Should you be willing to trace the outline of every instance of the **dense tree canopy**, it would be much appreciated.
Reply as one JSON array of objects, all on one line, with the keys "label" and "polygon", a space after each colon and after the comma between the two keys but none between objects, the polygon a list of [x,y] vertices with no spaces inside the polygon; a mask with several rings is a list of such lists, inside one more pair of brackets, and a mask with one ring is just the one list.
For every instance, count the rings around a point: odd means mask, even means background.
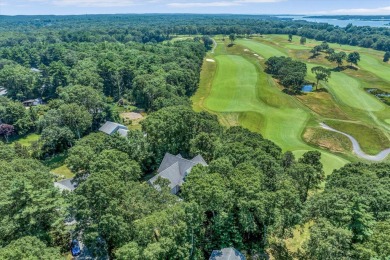
[{"label": "dense tree canopy", "polygon": [[298,61],[292,60],[291,58],[282,56],[284,57],[273,57],[269,58],[266,62],[266,72],[273,75],[274,77],[278,79],[283,86],[289,89],[293,92],[300,92],[302,86],[305,81],[305,78],[307,74],[307,67],[305,63]]},{"label": "dense tree canopy", "polygon": [[[290,41],[298,35],[303,45],[308,39],[326,41],[312,49],[313,56],[324,55],[341,66],[344,60],[356,65],[360,59],[359,53],[336,53],[327,42],[374,48],[378,50],[390,51],[389,29],[351,26],[344,28],[301,21],[294,22],[269,16],[193,15],[97,15],[87,16],[1,17],[0,22],[0,86],[6,89],[8,97],[0,97],[0,135],[6,139],[33,133],[40,134],[28,149],[19,143],[0,143],[0,259],[60,259],[62,253],[69,250],[70,239],[81,239],[93,256],[120,259],[208,259],[212,250],[228,247],[235,247],[249,257],[264,257],[271,252],[275,258],[290,259],[291,255],[284,247],[284,241],[298,224],[310,224],[310,236],[303,244],[303,250],[293,255],[305,259],[387,259],[390,251],[390,208],[389,163],[350,164],[336,171],[325,180],[320,151],[308,151],[299,158],[259,135],[241,127],[223,128],[214,114],[192,111],[190,98],[198,88],[201,66],[206,53],[213,45],[212,35],[222,34],[233,42],[238,37],[249,37],[254,34],[287,34]],[[177,196],[171,195],[167,179],[160,178],[158,190],[147,183],[167,152],[190,159],[201,154],[209,166],[195,166],[187,176]],[[291,93],[299,92],[307,74],[306,64],[286,57],[272,57],[266,61],[266,72],[273,75]],[[95,132],[107,120],[128,124],[118,116],[121,112],[136,110],[148,113],[138,130],[130,129],[126,137]],[[73,192],[60,192],[52,183],[59,178],[43,165],[58,160],[75,176],[71,179],[76,188]],[[330,70],[315,66],[312,70],[317,80],[326,82],[330,76]],[[21,102],[41,97],[43,104],[26,108]],[[187,40],[169,41],[178,34],[189,35]]]}]

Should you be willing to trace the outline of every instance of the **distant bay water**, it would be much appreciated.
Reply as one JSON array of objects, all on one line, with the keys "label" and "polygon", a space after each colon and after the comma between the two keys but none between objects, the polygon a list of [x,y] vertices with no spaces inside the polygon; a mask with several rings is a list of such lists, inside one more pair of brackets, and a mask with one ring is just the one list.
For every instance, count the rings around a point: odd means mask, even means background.
[{"label": "distant bay water", "polygon": [[294,20],[304,20],[309,22],[326,23],[336,26],[342,27],[346,27],[350,23],[356,26],[360,26],[381,27],[389,27],[390,20],[370,20],[348,19],[344,20],[333,18],[309,18],[305,16],[284,15],[286,16],[278,16],[276,17],[283,18],[291,18]]}]

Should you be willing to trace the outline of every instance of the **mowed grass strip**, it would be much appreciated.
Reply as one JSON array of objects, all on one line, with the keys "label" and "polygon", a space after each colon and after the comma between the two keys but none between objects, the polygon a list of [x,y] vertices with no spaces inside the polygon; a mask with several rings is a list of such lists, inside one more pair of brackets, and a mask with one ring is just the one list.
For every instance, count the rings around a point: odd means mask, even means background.
[{"label": "mowed grass strip", "polygon": [[213,83],[210,95],[206,100],[205,104],[208,109],[218,112],[237,112],[250,110],[256,103],[256,93],[255,89],[257,82],[257,72],[255,66],[244,58],[236,55],[220,55],[215,58],[218,63],[217,70]]}]

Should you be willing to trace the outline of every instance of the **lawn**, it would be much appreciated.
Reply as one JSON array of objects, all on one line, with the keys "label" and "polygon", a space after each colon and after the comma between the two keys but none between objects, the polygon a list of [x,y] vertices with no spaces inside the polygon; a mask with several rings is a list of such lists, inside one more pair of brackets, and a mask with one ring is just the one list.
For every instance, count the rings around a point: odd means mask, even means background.
[{"label": "lawn", "polygon": [[57,175],[62,176],[66,179],[69,179],[74,177],[75,176],[71,171],[66,165],[62,165],[64,166],[61,166],[57,168],[51,170],[51,172]]},{"label": "lawn", "polygon": [[35,142],[39,140],[40,136],[40,135],[33,133],[15,140],[12,142],[16,142],[24,146],[29,147]]}]

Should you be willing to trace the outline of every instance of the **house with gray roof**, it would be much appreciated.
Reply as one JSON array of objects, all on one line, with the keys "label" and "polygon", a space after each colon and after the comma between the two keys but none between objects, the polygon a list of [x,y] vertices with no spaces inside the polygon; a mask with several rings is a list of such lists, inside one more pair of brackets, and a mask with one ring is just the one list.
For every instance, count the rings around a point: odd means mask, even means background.
[{"label": "house with gray roof", "polygon": [[73,182],[72,183],[73,179],[65,179],[54,183],[54,186],[58,188],[62,191],[64,190],[73,191],[76,187],[76,186]]},{"label": "house with gray roof", "polygon": [[100,127],[99,131],[103,132],[109,135],[112,135],[116,133],[124,137],[127,137],[128,129],[126,126],[113,122],[108,121],[101,127]]},{"label": "house with gray roof", "polygon": [[246,259],[244,255],[234,248],[230,247],[231,248],[226,248],[219,250],[214,250],[211,255],[209,259],[210,260],[244,260]]},{"label": "house with gray roof", "polygon": [[5,96],[7,94],[7,90],[1,87],[0,88],[0,96]]},{"label": "house with gray roof", "polygon": [[208,166],[206,162],[201,155],[199,155],[190,160],[183,158],[180,154],[176,155],[177,156],[167,153],[166,153],[158,170],[157,171],[158,174],[149,180],[149,184],[153,185],[155,188],[159,189],[160,187],[154,184],[157,180],[160,177],[168,180],[170,189],[172,194],[176,194],[180,191],[180,187],[184,182],[186,177],[194,166],[200,164],[204,166]]}]

